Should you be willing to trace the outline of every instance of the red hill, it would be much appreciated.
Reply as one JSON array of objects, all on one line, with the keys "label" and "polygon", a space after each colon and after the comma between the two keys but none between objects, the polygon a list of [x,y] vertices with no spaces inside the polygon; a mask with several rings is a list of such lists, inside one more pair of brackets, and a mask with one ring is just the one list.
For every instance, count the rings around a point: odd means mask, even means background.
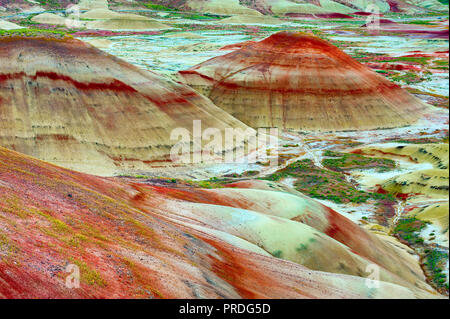
[{"label": "red hill", "polygon": [[429,110],[428,106],[395,84],[355,60],[338,48],[317,37],[301,33],[280,32],[256,44],[245,46],[240,49],[223,56],[217,57],[179,73],[183,81],[207,96],[217,105],[248,125],[254,127],[274,126],[289,129],[324,130],[371,129],[403,126],[413,123]]}]

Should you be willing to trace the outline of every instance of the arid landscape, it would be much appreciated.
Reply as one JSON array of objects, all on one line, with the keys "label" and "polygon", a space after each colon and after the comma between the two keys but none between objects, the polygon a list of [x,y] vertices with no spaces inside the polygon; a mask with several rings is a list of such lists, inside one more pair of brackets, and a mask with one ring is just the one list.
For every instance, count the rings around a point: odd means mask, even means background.
[{"label": "arid landscape", "polygon": [[449,8],[446,0],[141,0],[0,0],[0,299],[108,298],[169,299],[301,299],[305,298],[334,299],[445,299],[449,297]]}]

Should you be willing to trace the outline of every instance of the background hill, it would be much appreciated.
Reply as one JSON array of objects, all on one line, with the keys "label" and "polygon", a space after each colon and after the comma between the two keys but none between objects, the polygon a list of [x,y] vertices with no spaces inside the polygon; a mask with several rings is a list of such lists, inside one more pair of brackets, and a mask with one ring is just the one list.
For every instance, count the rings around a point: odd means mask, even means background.
[{"label": "background hill", "polygon": [[[144,0],[108,0],[109,8],[132,7],[144,7],[157,10],[168,10],[172,9],[184,11],[196,11],[205,13],[229,15],[236,14],[249,14],[253,15],[266,14],[284,15],[289,14],[328,13],[348,13],[366,11],[367,7],[373,1],[363,0],[245,0],[154,0],[150,1]],[[381,12],[404,12],[408,13],[421,12],[448,12],[448,0],[376,0],[375,4],[379,7]],[[71,4],[78,4],[83,8],[105,6],[105,0],[0,0],[0,6],[11,10],[24,9],[39,6],[45,9],[61,9],[66,7]]]}]

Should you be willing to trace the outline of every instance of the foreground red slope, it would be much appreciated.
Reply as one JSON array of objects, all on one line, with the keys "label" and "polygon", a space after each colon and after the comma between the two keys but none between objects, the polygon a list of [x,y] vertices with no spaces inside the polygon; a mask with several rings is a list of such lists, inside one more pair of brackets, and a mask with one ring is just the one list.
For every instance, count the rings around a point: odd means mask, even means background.
[{"label": "foreground red slope", "polygon": [[260,42],[248,45],[228,54],[214,58],[179,73],[182,80],[210,98],[218,106],[250,126],[255,127],[274,126],[287,129],[326,130],[370,129],[404,126],[413,123],[430,110],[428,106],[395,84],[355,60],[338,48],[315,36],[292,32],[279,32]]},{"label": "foreground red slope", "polygon": [[[0,147],[0,297],[7,298],[180,298],[267,298],[322,298],[411,297],[435,296],[424,290],[382,282],[380,290],[374,291],[365,285],[365,278],[312,271],[298,264],[272,257],[257,247],[239,238],[174,220],[162,208],[168,204],[167,195],[141,184],[127,183],[114,179],[100,178],[66,170]],[[78,290],[65,287],[66,269],[68,264],[76,264],[81,270],[81,286]]]}]

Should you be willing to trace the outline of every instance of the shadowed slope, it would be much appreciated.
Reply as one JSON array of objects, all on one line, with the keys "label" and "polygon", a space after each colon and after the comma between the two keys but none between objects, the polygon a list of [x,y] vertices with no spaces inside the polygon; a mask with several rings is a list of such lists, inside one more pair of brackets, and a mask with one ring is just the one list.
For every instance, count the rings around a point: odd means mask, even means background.
[{"label": "shadowed slope", "polygon": [[274,126],[289,129],[326,130],[371,129],[403,126],[413,123],[425,113],[430,110],[428,106],[401,88],[350,57],[338,48],[319,38],[301,33],[280,32],[262,41],[225,55],[214,58],[180,73],[182,80],[210,98],[217,105],[248,125],[254,127]]},{"label": "shadowed slope", "polygon": [[23,38],[0,37],[0,145],[26,154],[70,168],[99,175],[109,175],[145,169],[152,165],[166,165],[171,147],[179,140],[170,140],[171,130],[180,127],[192,131],[193,120],[201,120],[204,127],[214,127],[222,130],[227,127],[247,129],[247,127],[214,105],[207,99],[188,87],[174,82],[152,72],[141,70],[124,61],[107,54],[81,41],[73,39]]},{"label": "shadowed slope", "polygon": [[[373,290],[366,287],[364,278],[316,272],[294,263],[267,256],[260,248],[233,235],[194,225],[192,221],[184,223],[174,220],[162,208],[168,199],[144,185],[124,183],[115,179],[105,179],[69,171],[0,147],[0,298],[58,298],[62,297],[91,298],[202,298],[312,298],[419,297],[433,297],[423,291],[382,282],[380,288]],[[71,289],[64,287],[67,264],[75,264],[81,269],[81,289]]]}]

